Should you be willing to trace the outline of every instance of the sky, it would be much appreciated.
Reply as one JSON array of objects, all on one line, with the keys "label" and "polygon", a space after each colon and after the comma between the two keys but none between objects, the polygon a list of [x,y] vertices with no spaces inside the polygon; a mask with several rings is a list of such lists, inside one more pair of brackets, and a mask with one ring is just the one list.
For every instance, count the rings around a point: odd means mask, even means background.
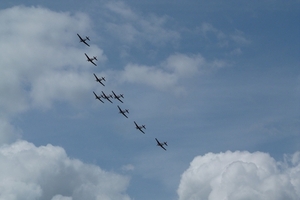
[{"label": "sky", "polygon": [[[229,200],[252,199],[296,200],[300,198],[300,32],[300,0],[255,0],[250,2],[234,0],[189,1],[173,0],[150,1],[72,0],[54,1],[32,0],[25,1],[14,0],[1,2],[0,9],[0,200],[80,200],[107,200],[111,199],[134,200],[170,199],[175,200]],[[107,93],[124,94],[123,104],[114,98],[112,103],[105,100],[103,104],[94,97],[93,90],[96,94]],[[89,47],[79,41],[77,33],[83,37],[90,36]],[[96,66],[86,61],[85,54],[97,57]],[[146,126],[145,135],[135,128],[134,121]],[[162,142],[167,141],[166,151],[156,145],[155,137]],[[129,110],[128,119],[120,114],[117,106]],[[105,77],[104,86],[95,81],[94,73],[99,77]]]}]

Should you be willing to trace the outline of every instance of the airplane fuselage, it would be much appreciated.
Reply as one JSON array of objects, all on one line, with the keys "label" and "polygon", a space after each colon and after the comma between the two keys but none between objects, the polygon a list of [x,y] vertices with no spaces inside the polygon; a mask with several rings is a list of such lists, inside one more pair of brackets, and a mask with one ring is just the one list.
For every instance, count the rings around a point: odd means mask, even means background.
[{"label": "airplane fuselage", "polygon": [[125,97],[122,95],[124,94],[116,95],[114,91],[112,91],[114,98],[121,102],[122,103],[124,102],[120,99]]},{"label": "airplane fuselage", "polygon": [[96,99],[97,99],[103,103],[105,102],[101,100],[101,96],[99,96],[93,91],[94,94]]},{"label": "airplane fuselage", "polygon": [[102,90],[102,98],[106,99],[107,100],[112,103],[114,103],[109,99],[112,98],[112,95],[108,95],[110,96],[106,95]]},{"label": "airplane fuselage", "polygon": [[163,149],[165,150],[167,149],[163,146],[168,146],[167,143],[168,142],[159,142],[157,138],[155,138],[156,142],[157,142],[157,146],[159,146]]},{"label": "airplane fuselage", "polygon": [[97,74],[93,74],[97,82],[98,82],[104,86],[105,86],[103,82],[101,81],[106,81],[105,78],[105,77],[98,78],[96,75]]},{"label": "airplane fuselage", "polygon": [[82,42],[88,46],[90,46],[86,41],[86,40],[90,40],[89,37],[86,36],[86,38],[82,38],[79,34],[76,35],[79,37],[81,43]]},{"label": "airplane fuselage", "polygon": [[143,125],[139,126],[134,120],[134,124],[136,125],[136,129],[140,130],[141,132],[145,134],[143,130],[141,129],[146,129],[145,125]]},{"label": "airplane fuselage", "polygon": [[85,53],[85,57],[86,56],[88,62],[90,62],[96,66],[97,66],[96,63],[93,62],[93,60],[97,60],[95,56],[91,58]]}]

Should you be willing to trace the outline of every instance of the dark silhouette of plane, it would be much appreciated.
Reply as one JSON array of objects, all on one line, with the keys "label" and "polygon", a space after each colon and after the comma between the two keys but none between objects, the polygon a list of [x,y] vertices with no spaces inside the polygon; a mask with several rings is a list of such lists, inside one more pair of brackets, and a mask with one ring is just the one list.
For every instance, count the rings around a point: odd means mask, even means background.
[{"label": "dark silhouette of plane", "polygon": [[168,147],[167,142],[159,142],[157,138],[154,139],[157,141],[157,146],[159,146],[165,150],[167,149],[163,146],[165,145],[166,147],[167,145]]},{"label": "dark silhouette of plane", "polygon": [[96,66],[97,66],[93,61],[93,60],[97,60],[97,59],[94,55],[91,59],[85,52],[85,56],[87,57],[87,61],[90,62]]},{"label": "dark silhouette of plane", "polygon": [[103,103],[105,102],[101,100],[101,96],[99,96],[93,91],[94,94],[96,99],[97,99]]},{"label": "dark silhouette of plane", "polygon": [[114,103],[109,99],[114,97],[111,96],[113,95],[106,95],[102,90],[102,94],[101,97],[107,100],[112,103]]},{"label": "dark silhouette of plane", "polygon": [[145,134],[145,132],[141,129],[146,129],[145,125],[143,125],[139,126],[134,120],[134,124],[136,125],[136,129],[137,129],[143,133]]},{"label": "dark silhouette of plane", "polygon": [[85,37],[87,38],[83,38],[77,33],[78,38],[79,36],[80,42],[82,42],[88,46],[91,46],[85,41],[87,40],[91,41],[90,40],[88,36]]},{"label": "dark silhouette of plane", "polygon": [[97,82],[98,82],[104,86],[105,86],[102,82],[102,81],[106,81],[105,78],[105,77],[98,78],[94,73],[94,77],[95,76]]},{"label": "dark silhouette of plane", "polygon": [[117,95],[112,91],[113,94],[115,99],[119,100],[122,104],[124,102],[119,98],[124,98],[123,94]]},{"label": "dark silhouette of plane", "polygon": [[119,110],[119,113],[123,114],[127,119],[129,117],[124,113],[129,113],[128,109],[123,110],[118,106],[117,106]]}]

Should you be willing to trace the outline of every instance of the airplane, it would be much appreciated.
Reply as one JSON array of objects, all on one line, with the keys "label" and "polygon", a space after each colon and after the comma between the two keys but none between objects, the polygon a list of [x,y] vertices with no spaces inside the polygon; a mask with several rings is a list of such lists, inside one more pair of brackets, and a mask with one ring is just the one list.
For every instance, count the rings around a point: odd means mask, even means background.
[{"label": "airplane", "polygon": [[93,91],[94,94],[96,99],[97,99],[103,103],[105,102],[101,100],[101,96],[99,96]]},{"label": "airplane", "polygon": [[167,149],[163,146],[165,145],[166,147],[167,145],[168,147],[167,142],[159,142],[157,138],[154,139],[157,141],[157,146],[159,146],[165,150]]},{"label": "airplane", "polygon": [[124,113],[129,113],[129,111],[127,109],[123,110],[118,106],[119,109],[119,113],[123,114],[127,119],[129,117]]},{"label": "airplane", "polygon": [[115,99],[117,99],[122,103],[124,102],[119,98],[124,98],[123,94],[117,95],[112,91],[113,94]]},{"label": "airplane", "polygon": [[144,124],[143,126],[142,124],[140,127],[134,120],[135,126],[136,124],[136,129],[140,130],[141,132],[145,134],[145,132],[141,129],[146,129]]},{"label": "airplane", "polygon": [[94,74],[95,77],[97,82],[98,82],[104,86],[105,86],[102,82],[102,81],[106,81],[105,78],[106,77],[101,77],[100,79]]},{"label": "airplane", "polygon": [[79,37],[80,41],[81,42],[82,42],[88,46],[91,46],[85,41],[88,40],[90,41],[89,37],[85,36],[87,37],[83,39],[77,32],[77,36]]},{"label": "airplane", "polygon": [[113,98],[112,95],[106,95],[102,90],[102,94],[101,97],[107,100],[112,103],[114,103],[108,98]]},{"label": "airplane", "polygon": [[93,60],[97,60],[97,59],[94,55],[91,59],[85,52],[85,56],[87,57],[87,61],[90,62],[96,66],[97,66],[93,61]]}]

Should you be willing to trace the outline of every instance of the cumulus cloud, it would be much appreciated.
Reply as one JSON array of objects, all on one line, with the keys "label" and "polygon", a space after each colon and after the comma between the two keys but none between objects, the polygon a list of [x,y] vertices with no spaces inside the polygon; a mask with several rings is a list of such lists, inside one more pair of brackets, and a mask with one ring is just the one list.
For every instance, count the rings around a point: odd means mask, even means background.
[{"label": "cumulus cloud", "polygon": [[118,79],[123,82],[138,83],[142,83],[153,87],[157,89],[163,90],[170,89],[176,92],[176,93],[182,91],[183,87],[180,83],[180,80],[185,80],[192,77],[196,75],[201,75],[209,73],[221,68],[227,65],[226,61],[220,60],[207,61],[201,54],[189,55],[179,53],[175,53],[177,54],[170,55],[167,59],[155,66],[150,66],[134,64],[130,64],[126,65],[123,71],[120,71]]},{"label": "cumulus cloud", "polygon": [[[75,98],[71,95],[67,95],[69,90],[74,94],[82,93],[88,86],[88,80],[86,76],[79,77],[92,68],[86,61],[83,52],[92,53],[97,56],[100,62],[107,58],[103,55],[103,51],[94,45],[87,49],[79,43],[76,33],[80,33],[90,31],[91,23],[87,15],[80,13],[73,14],[61,12],[56,12],[43,8],[18,6],[0,11],[0,22],[1,26],[0,35],[0,41],[1,45],[0,54],[0,93],[6,95],[1,95],[0,100],[0,109],[3,113],[10,114],[26,111],[33,104],[37,103],[41,106],[49,107],[53,101],[58,100],[53,96],[63,96],[64,101],[74,102]],[[49,97],[46,102],[40,101],[41,96]],[[77,82],[81,83],[84,86],[75,88],[78,85],[73,78],[77,78]],[[50,84],[54,86],[49,88]]]},{"label": "cumulus cloud", "polygon": [[213,33],[219,40],[226,38],[226,36],[223,32],[219,30],[209,23],[204,23],[206,22],[202,23],[201,28],[200,26],[200,30],[205,37],[207,37],[209,33]]},{"label": "cumulus cloud", "polygon": [[263,200],[267,199],[278,200],[296,200],[300,198],[300,152],[297,152],[293,155],[285,158],[285,162],[277,162],[268,154],[260,152],[251,153],[238,151],[234,152],[227,151],[227,152],[218,154],[210,153],[203,156],[197,156],[191,163],[189,168],[183,173],[178,190],[179,199],[182,200],[204,199],[213,200],[229,200],[252,199]]},{"label": "cumulus cloud", "polygon": [[130,164],[129,164],[122,166],[121,170],[122,168],[122,171],[134,171],[135,169],[134,165]]},{"label": "cumulus cloud", "polygon": [[93,82],[89,81],[92,78],[91,73],[83,72],[76,72],[68,71],[70,72],[56,71],[49,71],[48,73],[40,74],[40,76],[35,79],[32,83],[32,87],[30,92],[30,96],[32,100],[32,107],[40,107],[47,108],[51,107],[52,102],[57,101],[68,101],[74,104],[77,104],[84,100],[82,98],[89,96],[87,93],[88,91],[90,94],[90,91],[93,86]]},{"label": "cumulus cloud", "polygon": [[110,2],[106,4],[106,8],[110,11],[108,14],[110,18],[109,22],[106,22],[106,26],[110,33],[115,36],[123,42],[127,44],[134,44],[146,42],[156,45],[160,45],[168,42],[172,42],[178,40],[181,35],[176,31],[166,28],[166,24],[168,20],[166,16],[160,17],[152,15],[145,17],[135,12],[123,2],[118,1],[116,2]]},{"label": "cumulus cloud", "polygon": [[205,65],[206,62],[203,56],[199,54],[190,56],[183,54],[175,54],[168,57],[165,63],[166,68],[170,69],[170,70],[174,71],[174,73],[179,75],[180,76],[190,76],[196,73],[198,73],[199,68]]},{"label": "cumulus cloud", "polygon": [[176,83],[177,78],[175,74],[169,73],[161,69],[154,67],[141,65],[131,64],[127,64],[129,65],[125,66],[124,71],[121,72],[122,80],[125,81],[133,83],[143,83],[152,86],[156,88],[163,89],[168,88],[172,86]]},{"label": "cumulus cloud", "polygon": [[61,195],[57,195],[55,196],[50,200],[72,200],[72,198],[70,197],[65,197]]},{"label": "cumulus cloud", "polygon": [[239,44],[245,45],[250,43],[252,42],[245,37],[243,32],[239,30],[235,30],[235,33],[234,33],[230,36],[233,41]]},{"label": "cumulus cloud", "polygon": [[21,138],[21,131],[12,126],[5,118],[0,118],[0,145],[13,142],[20,138]]},{"label": "cumulus cloud", "polygon": [[11,200],[30,200],[34,199],[47,200],[69,200],[76,199],[95,200],[116,199],[129,200],[130,198],[125,192],[128,186],[129,178],[113,173],[104,171],[97,166],[83,163],[78,160],[69,158],[64,150],[60,147],[49,145],[37,147],[31,143],[24,141],[19,141],[9,145],[5,145],[0,148],[0,199]]},{"label": "cumulus cloud", "polygon": [[204,22],[198,29],[199,32],[207,39],[215,37],[218,42],[218,46],[221,47],[227,47],[230,45],[235,46],[239,46],[235,48],[239,48],[239,52],[240,51],[242,50],[238,47],[242,45],[247,45],[251,43],[251,41],[250,40],[246,38],[245,34],[241,31],[239,30],[235,30],[234,33],[230,33],[228,34],[221,31],[213,26],[212,24]]}]

